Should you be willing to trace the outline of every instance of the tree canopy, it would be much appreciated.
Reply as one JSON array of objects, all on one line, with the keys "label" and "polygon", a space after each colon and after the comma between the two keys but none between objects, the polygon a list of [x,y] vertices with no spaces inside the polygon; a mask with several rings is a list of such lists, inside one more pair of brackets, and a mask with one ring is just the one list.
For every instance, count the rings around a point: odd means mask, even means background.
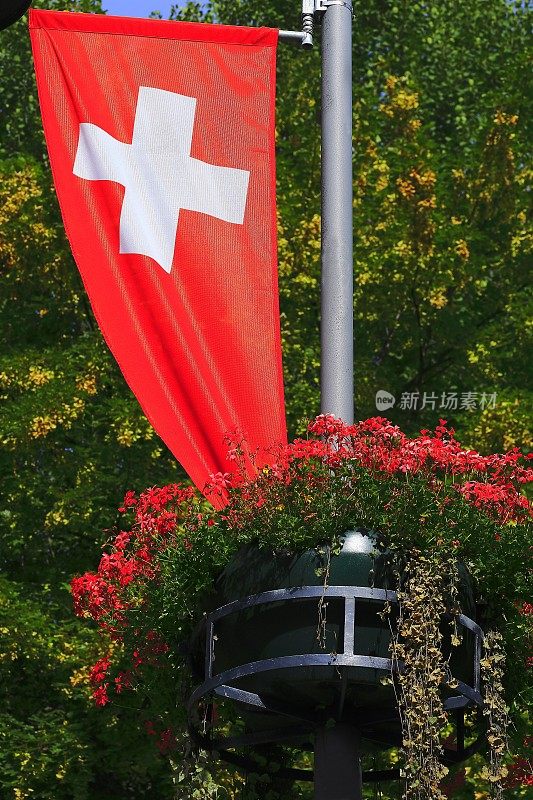
[{"label": "tree canopy", "polygon": [[[377,414],[374,394],[385,389],[397,399],[387,415],[409,433],[447,418],[464,444],[486,451],[528,446],[531,411],[531,289],[527,272],[532,240],[529,225],[531,97],[526,64],[529,17],[526,3],[511,0],[417,2],[412,0],[370,0],[354,4],[354,235],[356,408],[359,419]],[[172,791],[166,766],[136,726],[135,708],[91,711],[87,675],[79,672],[95,642],[71,617],[68,579],[93,565],[107,531],[119,523],[114,511],[125,491],[171,481],[184,475],[140,411],[100,336],[66,241],[48,167],[37,102],[25,20],[0,33],[0,308],[4,345],[0,359],[2,499],[0,509],[2,630],[8,631],[0,662],[4,701],[0,715],[1,765],[7,798],[159,798]],[[313,52],[282,44],[278,48],[277,151],[279,231],[279,271],[287,413],[290,433],[300,432],[319,409],[320,161],[320,27]],[[171,17],[298,29],[300,8],[283,0],[214,0],[174,7]],[[34,0],[35,7],[102,13],[101,0]]]}]

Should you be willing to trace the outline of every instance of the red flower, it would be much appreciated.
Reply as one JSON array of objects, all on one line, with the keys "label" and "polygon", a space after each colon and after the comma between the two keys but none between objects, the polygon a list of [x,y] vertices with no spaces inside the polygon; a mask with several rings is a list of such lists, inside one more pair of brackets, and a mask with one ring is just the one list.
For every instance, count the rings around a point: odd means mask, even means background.
[{"label": "red flower", "polygon": [[124,550],[131,540],[132,534],[129,532],[122,532],[116,536],[114,542],[113,541],[114,547],[118,550]]},{"label": "red flower", "polygon": [[[310,527],[318,517],[316,497],[326,496],[334,481],[342,497],[357,500],[360,485],[364,491],[366,479],[374,481],[379,510],[393,519],[396,507],[403,514],[404,490],[421,486],[425,496],[433,492],[435,510],[445,520],[450,513],[449,529],[453,530],[455,505],[462,514],[465,502],[501,525],[495,540],[513,538],[508,523],[524,522],[533,515],[523,491],[524,484],[533,479],[533,471],[515,448],[506,454],[485,456],[462,448],[443,419],[434,431],[423,430],[411,439],[384,417],[374,417],[350,426],[330,415],[322,415],[309,425],[310,438],[300,438],[286,445],[275,445],[262,454],[251,453],[240,435],[230,441],[230,460],[236,471],[213,474],[203,497],[190,485],[171,484],[161,487],[151,486],[137,497],[134,492],[126,492],[121,510],[131,509],[134,520],[130,531],[120,531],[102,555],[97,570],[72,579],[72,593],[76,615],[93,618],[112,640],[124,644],[120,649],[130,660],[130,670],[121,671],[112,679],[110,657],[101,658],[91,669],[92,694],[98,706],[107,704],[109,684],[119,694],[129,688],[154,666],[167,670],[169,646],[157,630],[145,630],[151,587],[158,587],[164,576],[164,564],[159,555],[167,556],[172,546],[179,560],[202,552],[201,533],[214,525],[239,532],[252,520],[258,524],[281,511],[294,517],[302,527]],[[168,729],[159,735],[158,745],[163,752],[175,746],[174,734]],[[419,534],[430,516],[413,506],[412,520]],[[450,545],[457,549],[469,540],[458,526]],[[533,606],[524,602],[521,613],[531,615]],[[220,513],[205,510],[206,497]]]},{"label": "red flower", "polygon": [[115,686],[115,690],[117,694],[121,694],[124,690],[132,688],[132,673],[128,670],[126,671],[118,673],[114,680]]},{"label": "red flower", "polygon": [[110,661],[109,657],[104,657],[97,661],[90,670],[89,677],[90,682],[94,687],[105,681],[110,665]]},{"label": "red flower", "polygon": [[162,754],[166,754],[176,749],[177,745],[176,739],[174,734],[171,728],[168,728],[160,733],[158,738],[156,744],[159,750]]},{"label": "red flower", "polygon": [[104,683],[93,691],[92,696],[97,706],[102,707],[109,703],[109,699],[107,691],[108,689],[108,683]]},{"label": "red flower", "polygon": [[123,500],[123,504],[118,510],[123,513],[129,508],[133,507],[137,504],[137,500],[135,494],[135,492],[130,490],[130,491],[126,492],[125,496]]},{"label": "red flower", "polygon": [[528,786],[533,786],[533,771],[531,765],[531,745],[533,742],[533,737],[530,736],[525,738],[523,745],[529,752],[530,757],[518,756],[508,769],[509,773],[505,781],[505,788],[518,788]]}]

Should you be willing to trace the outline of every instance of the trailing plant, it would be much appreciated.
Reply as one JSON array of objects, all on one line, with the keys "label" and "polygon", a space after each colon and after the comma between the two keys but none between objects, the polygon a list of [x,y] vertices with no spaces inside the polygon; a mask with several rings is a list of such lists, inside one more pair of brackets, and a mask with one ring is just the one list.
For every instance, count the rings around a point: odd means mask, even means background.
[{"label": "trailing plant", "polygon": [[[416,551],[410,554],[403,568],[398,593],[399,619],[391,641],[391,652],[395,668],[393,678],[398,689],[398,699],[401,713],[405,782],[405,800],[422,800],[430,797],[434,800],[446,800],[440,787],[449,770],[442,764],[443,746],[440,735],[447,722],[441,691],[443,683],[450,677],[446,658],[443,652],[443,637],[440,627],[442,618],[450,609],[448,598],[450,584],[455,590],[455,560],[448,555],[443,558],[434,552],[426,555]],[[403,669],[397,668],[401,662]]]},{"label": "trailing plant", "polygon": [[489,746],[490,760],[488,765],[484,769],[482,774],[490,783],[492,788],[491,795],[498,800],[503,799],[503,781],[508,775],[508,770],[503,760],[507,751],[508,725],[508,710],[505,702],[503,688],[505,661],[505,655],[502,645],[502,637],[500,633],[495,631],[490,631],[485,637],[483,645],[483,657],[481,661],[481,673],[485,686],[485,699],[484,713],[487,718],[487,738]]},{"label": "trailing plant", "polygon": [[[95,702],[103,707],[125,692],[136,694],[140,715],[161,751],[179,759],[186,726],[184,703],[192,685],[184,650],[212,592],[216,578],[239,549],[250,544],[272,553],[301,553],[310,548],[337,550],[341,534],[355,527],[375,531],[376,548],[390,560],[396,572],[400,614],[391,645],[393,659],[406,665],[394,678],[402,713],[404,769],[407,777],[406,800],[434,800],[445,796],[439,788],[447,770],[440,765],[441,737],[446,720],[442,704],[442,683],[452,685],[443,641],[442,620],[448,614],[451,648],[461,643],[453,620],[461,609],[457,563],[463,562],[475,582],[476,597],[484,606],[484,626],[501,632],[501,653],[496,650],[496,634],[488,635],[483,663],[491,753],[485,777],[498,793],[505,777],[505,702],[510,706],[510,717],[517,720],[526,707],[528,685],[524,632],[532,617],[521,613],[530,587],[530,573],[526,566],[530,548],[532,511],[523,489],[533,474],[519,450],[487,456],[462,448],[443,419],[435,429],[410,438],[384,418],[373,418],[349,427],[330,416],[320,416],[309,427],[309,436],[263,453],[250,453],[243,438],[235,435],[228,442],[228,457],[235,470],[213,475],[203,494],[181,483],[147,490],[138,496],[129,491],[120,510],[126,523],[108,542],[97,570],[73,579],[72,586],[76,614],[94,619],[113,648],[92,668],[91,677]],[[517,668],[502,675],[503,655]]]}]

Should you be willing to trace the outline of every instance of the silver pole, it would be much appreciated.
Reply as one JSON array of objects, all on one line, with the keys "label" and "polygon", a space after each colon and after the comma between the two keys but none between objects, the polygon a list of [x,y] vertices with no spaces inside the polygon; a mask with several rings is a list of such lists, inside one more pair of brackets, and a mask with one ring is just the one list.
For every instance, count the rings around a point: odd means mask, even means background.
[{"label": "silver pole", "polygon": [[350,424],[354,417],[353,328],[353,200],[352,177],[352,12],[347,3],[326,5],[322,20],[322,263],[321,290],[321,413],[330,413]]},{"label": "silver pole", "polygon": [[315,737],[314,786],[314,800],[362,800],[362,786],[359,745],[360,737],[356,730],[346,724],[338,724],[331,728],[324,727],[318,730]]},{"label": "silver pole", "polygon": [[[354,419],[353,314],[353,199],[352,176],[352,11],[348,4],[337,0],[330,5],[326,1],[322,21],[322,234],[321,313],[321,412],[333,414],[350,425]],[[345,724],[338,724],[331,728],[321,728],[315,738],[314,800],[362,800],[362,779],[360,761],[360,736],[357,730]]]}]

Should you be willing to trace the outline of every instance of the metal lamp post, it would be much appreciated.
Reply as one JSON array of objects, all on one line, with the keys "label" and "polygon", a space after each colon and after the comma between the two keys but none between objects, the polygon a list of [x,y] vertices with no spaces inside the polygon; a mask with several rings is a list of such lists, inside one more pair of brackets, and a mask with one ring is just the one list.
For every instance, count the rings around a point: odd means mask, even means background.
[{"label": "metal lamp post", "polygon": [[362,775],[360,763],[360,737],[358,732],[354,727],[344,724],[337,724],[333,727],[320,729],[315,735],[314,760],[314,800],[360,800],[362,796]]},{"label": "metal lamp post", "polygon": [[322,243],[321,309],[321,413],[330,413],[349,424],[353,423],[354,409],[353,335],[353,198],[352,175],[352,9],[350,4],[341,0],[319,0],[319,8],[322,12]]},{"label": "metal lamp post", "polygon": [[[352,8],[350,0],[304,0],[303,7],[304,30],[311,31],[313,19],[319,15],[322,25],[322,60],[321,147],[322,182],[321,252],[321,413],[332,414],[350,425],[354,418],[353,289],[353,192],[352,169]],[[320,729],[315,738],[314,789],[315,800],[359,800],[362,796],[362,786],[358,732],[351,726],[338,724]]]},{"label": "metal lamp post", "polygon": [[[321,295],[321,413],[331,413],[350,425],[354,420],[353,317],[353,193],[352,170],[352,5],[341,0],[319,0],[317,10],[322,14],[322,131],[321,148],[322,176]],[[314,753],[314,800],[359,800],[362,796],[362,782],[360,762],[360,736],[350,725],[338,724],[330,728],[324,727],[316,733]]]},{"label": "metal lamp post", "polygon": [[350,425],[354,420],[353,319],[353,195],[352,172],[352,9],[351,0],[302,0],[303,32],[281,31],[279,37],[282,42],[298,42],[305,48],[312,47],[314,22],[320,19],[322,27],[322,61],[321,162],[322,166],[321,265],[321,413],[334,415]]}]

